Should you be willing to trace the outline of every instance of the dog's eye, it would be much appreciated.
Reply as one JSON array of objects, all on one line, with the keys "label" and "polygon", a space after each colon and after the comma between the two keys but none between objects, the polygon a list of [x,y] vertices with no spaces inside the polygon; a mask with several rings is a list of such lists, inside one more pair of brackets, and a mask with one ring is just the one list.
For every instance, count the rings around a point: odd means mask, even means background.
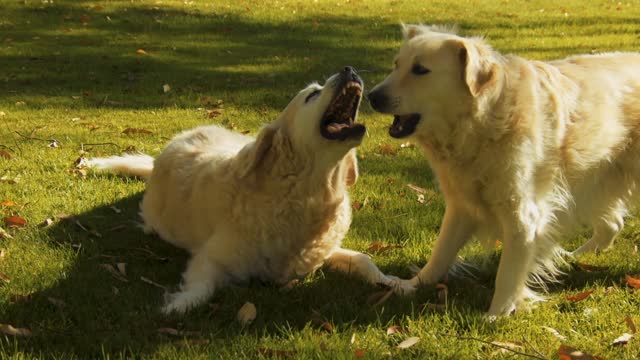
[{"label": "dog's eye", "polygon": [[310,100],[320,94],[321,91],[317,89],[318,90],[315,90],[311,93],[305,98],[305,103],[309,102]]},{"label": "dog's eye", "polygon": [[423,66],[419,64],[414,64],[411,70],[412,73],[416,75],[424,75],[430,73],[431,71]]}]

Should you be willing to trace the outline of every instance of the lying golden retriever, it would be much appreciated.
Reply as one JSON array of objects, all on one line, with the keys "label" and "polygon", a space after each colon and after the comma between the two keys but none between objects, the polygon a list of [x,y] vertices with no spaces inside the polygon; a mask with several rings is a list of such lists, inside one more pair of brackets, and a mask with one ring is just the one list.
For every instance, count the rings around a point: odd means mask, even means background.
[{"label": "lying golden retriever", "polygon": [[394,61],[395,69],[369,93],[370,104],[376,111],[395,115],[388,133],[395,138],[412,137],[422,148],[437,178],[446,202],[446,209],[439,235],[428,263],[408,284],[434,283],[446,273],[460,248],[472,237],[493,245],[498,238],[504,243],[489,315],[509,314],[527,299],[540,299],[526,286],[553,277],[558,271],[554,262],[562,251],[556,244],[559,235],[565,234],[578,224],[587,224],[593,227],[593,237],[574,253],[607,249],[621,230],[627,207],[636,196],[640,170],[640,53],[611,53],[575,56],[552,62],[532,61],[513,55],[503,55],[494,50],[481,38],[464,38],[445,28],[409,24],[403,30],[405,41]]},{"label": "lying golden retriever", "polygon": [[351,207],[347,189],[359,178],[355,147],[359,145],[366,130],[364,125],[355,122],[362,94],[362,81],[350,66],[326,81],[326,85],[312,84],[296,95],[276,121],[262,128],[256,139],[214,126],[206,126],[187,131],[175,137],[155,160],[147,155],[139,155],[94,159],[89,162],[95,167],[148,178],[147,188],[141,206],[145,232],[155,231],[163,239],[190,252],[193,256],[188,265],[180,291],[170,295],[163,309],[165,313],[182,312],[205,301],[214,291],[229,282],[257,278],[282,284],[311,273],[325,263],[332,269],[358,273],[370,282],[396,287],[399,279],[383,275],[366,255],[339,247],[351,223]]}]

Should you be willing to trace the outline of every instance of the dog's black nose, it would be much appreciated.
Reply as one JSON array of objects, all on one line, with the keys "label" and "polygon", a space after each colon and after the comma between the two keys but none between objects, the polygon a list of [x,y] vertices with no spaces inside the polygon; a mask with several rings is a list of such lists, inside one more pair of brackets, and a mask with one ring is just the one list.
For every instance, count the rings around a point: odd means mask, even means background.
[{"label": "dog's black nose", "polygon": [[349,66],[345,66],[342,71],[342,76],[343,74],[344,79],[347,79],[347,81],[359,81],[359,78],[356,72],[353,67]]},{"label": "dog's black nose", "polygon": [[381,89],[375,89],[367,95],[367,99],[368,99],[373,109],[380,112],[384,112],[386,110],[388,103],[388,98],[385,94]]},{"label": "dog's black nose", "polygon": [[345,66],[343,70],[343,72],[347,74],[352,73],[353,73],[356,71],[352,68],[354,67],[349,66]]}]

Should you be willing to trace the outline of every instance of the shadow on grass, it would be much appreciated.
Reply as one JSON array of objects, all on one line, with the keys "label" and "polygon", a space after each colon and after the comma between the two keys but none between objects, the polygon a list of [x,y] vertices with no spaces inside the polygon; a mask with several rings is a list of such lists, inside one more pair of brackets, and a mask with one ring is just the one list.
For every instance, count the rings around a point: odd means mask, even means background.
[{"label": "shadow on grass", "polygon": [[[169,328],[200,333],[193,341],[206,340],[210,346],[222,345],[236,337],[249,334],[257,336],[267,333],[277,336],[285,329],[301,329],[310,324],[313,310],[317,310],[338,329],[370,324],[380,320],[384,322],[415,312],[406,299],[392,298],[382,311],[367,304],[367,298],[373,293],[383,289],[372,286],[357,278],[336,273],[319,271],[286,293],[274,285],[255,282],[228,286],[216,292],[209,302],[215,306],[203,305],[182,316],[174,315],[167,317],[159,312],[163,299],[164,290],[145,281],[141,277],[175,290],[189,255],[152,235],[145,235],[135,224],[141,193],[62,220],[48,228],[48,237],[53,240],[49,246],[74,248],[77,253],[72,266],[66,270],[54,286],[18,299],[6,307],[2,317],[4,323],[27,325],[34,332],[32,337],[3,344],[6,350],[67,357],[72,354],[81,358],[100,356],[104,354],[144,355],[154,353],[161,345],[175,343],[184,344],[182,338],[160,333],[158,329]],[[236,312],[248,300],[257,306],[258,316],[250,328],[244,329],[236,322]],[[126,263],[126,276],[115,276],[103,267],[107,263],[116,269],[118,263]],[[60,299],[64,305],[55,304]],[[114,208],[122,212],[115,213]]]}]

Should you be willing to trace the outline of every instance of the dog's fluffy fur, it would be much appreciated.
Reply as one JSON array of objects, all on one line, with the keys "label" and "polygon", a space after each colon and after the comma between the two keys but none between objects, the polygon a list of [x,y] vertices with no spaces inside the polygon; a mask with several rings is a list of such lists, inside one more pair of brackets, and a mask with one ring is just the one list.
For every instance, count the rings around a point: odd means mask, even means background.
[{"label": "dog's fluffy fur", "polygon": [[[276,121],[263,128],[256,138],[231,132],[216,126],[199,127],[181,134],[174,138],[156,159],[143,155],[93,159],[90,164],[100,168],[149,178],[141,207],[145,232],[155,231],[163,239],[190,252],[192,257],[184,274],[181,290],[169,296],[163,312],[182,312],[205,301],[218,288],[229,282],[256,278],[281,284],[306,275],[325,264],[334,269],[358,273],[370,282],[397,287],[399,279],[383,275],[366,255],[339,247],[351,223],[351,208],[347,187],[356,183],[358,172],[355,146],[360,144],[365,129],[361,125],[360,133],[343,139],[330,140],[320,134],[321,124],[340,91],[345,75],[361,81],[347,69],[330,78],[324,87],[314,83],[301,91],[290,103]],[[360,87],[353,110],[352,118],[356,116],[360,98]]]},{"label": "dog's fluffy fur", "polygon": [[378,111],[396,115],[389,134],[396,137],[411,136],[422,148],[437,178],[446,202],[446,209],[439,236],[427,264],[409,284],[434,283],[446,273],[460,248],[472,237],[493,245],[498,238],[504,243],[489,315],[509,314],[526,300],[537,298],[527,285],[553,276],[558,272],[553,260],[561,250],[556,244],[558,237],[580,224],[593,226],[593,237],[574,253],[608,249],[623,226],[623,217],[636,194],[637,181],[640,177],[640,53],[614,53],[575,56],[552,62],[530,61],[514,55],[501,55],[480,38],[464,38],[440,27],[410,25],[402,27],[405,41],[395,60],[395,69],[369,95],[372,106]]}]

